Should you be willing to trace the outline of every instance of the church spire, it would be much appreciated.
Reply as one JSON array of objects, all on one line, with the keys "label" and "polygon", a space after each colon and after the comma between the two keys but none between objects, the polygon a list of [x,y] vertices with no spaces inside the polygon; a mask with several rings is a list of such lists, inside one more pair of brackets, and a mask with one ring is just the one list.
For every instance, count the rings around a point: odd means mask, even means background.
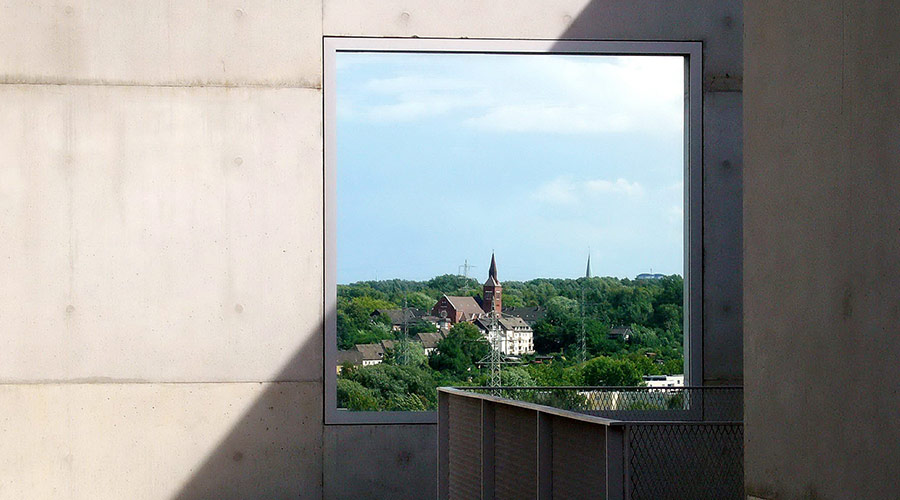
[{"label": "church spire", "polygon": [[590,255],[589,253],[587,260],[587,264],[585,276],[586,278],[590,278],[592,277],[591,270],[590,259]]},{"label": "church spire", "polygon": [[489,278],[493,278],[494,280],[498,282],[496,265],[494,253],[492,253],[492,256],[489,271]]},{"label": "church spire", "polygon": [[497,277],[497,271],[495,258],[493,252],[489,271],[489,275],[483,286],[483,291],[482,308],[487,313],[493,311],[499,314],[502,312],[502,286]]}]

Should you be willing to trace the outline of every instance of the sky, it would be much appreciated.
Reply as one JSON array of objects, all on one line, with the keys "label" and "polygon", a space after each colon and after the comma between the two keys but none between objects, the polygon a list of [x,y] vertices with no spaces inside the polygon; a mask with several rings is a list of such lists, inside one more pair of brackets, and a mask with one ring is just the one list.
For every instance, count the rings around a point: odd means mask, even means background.
[{"label": "sky", "polygon": [[589,253],[593,275],[632,278],[643,272],[683,274],[684,78],[682,57],[649,56],[379,53],[341,53],[336,60],[337,283],[393,278],[424,280],[443,274],[462,274],[461,265],[468,260],[470,277],[486,279],[492,251],[496,253],[499,281],[583,277]]}]

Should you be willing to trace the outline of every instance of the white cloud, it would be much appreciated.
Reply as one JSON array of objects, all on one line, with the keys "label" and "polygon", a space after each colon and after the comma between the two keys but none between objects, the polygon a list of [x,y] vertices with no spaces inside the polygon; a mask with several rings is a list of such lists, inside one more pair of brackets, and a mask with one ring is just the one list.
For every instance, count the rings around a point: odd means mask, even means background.
[{"label": "white cloud", "polygon": [[[340,100],[351,99],[363,112],[360,116],[372,121],[408,121],[455,112],[460,123],[481,130],[495,132],[530,132],[576,134],[641,131],[648,132],[680,132],[683,126],[683,59],[675,57],[546,56],[433,55],[431,60],[421,54],[395,55],[386,63],[397,76],[369,79],[342,95]],[[359,66],[367,71],[373,66]]]},{"label": "white cloud", "polygon": [[594,179],[578,182],[567,176],[561,176],[541,185],[535,190],[533,198],[539,201],[556,204],[572,204],[587,198],[595,198],[599,196],[609,197],[613,196],[635,198],[643,196],[645,189],[637,182],[631,182],[620,177],[614,181],[599,179]]},{"label": "white cloud", "polygon": [[569,204],[577,202],[579,199],[578,186],[569,178],[565,177],[561,177],[550,181],[538,187],[533,197],[540,201],[558,204]]},{"label": "white cloud", "polygon": [[615,181],[611,181],[600,179],[587,181],[585,184],[586,189],[591,192],[606,194],[623,194],[630,197],[641,196],[644,192],[642,186],[636,182],[630,182],[623,178],[619,178]]}]

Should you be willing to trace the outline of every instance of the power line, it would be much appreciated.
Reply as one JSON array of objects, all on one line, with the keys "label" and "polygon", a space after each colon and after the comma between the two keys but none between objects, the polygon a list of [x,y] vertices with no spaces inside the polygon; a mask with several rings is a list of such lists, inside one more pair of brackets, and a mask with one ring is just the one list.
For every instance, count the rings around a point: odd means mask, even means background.
[{"label": "power line", "polygon": [[[479,266],[473,265],[469,265],[467,259],[465,259],[464,264],[458,266],[458,271],[458,275],[462,275],[463,277],[468,278],[468,274],[469,270],[477,267]],[[464,272],[460,273],[459,271],[461,270]]]}]

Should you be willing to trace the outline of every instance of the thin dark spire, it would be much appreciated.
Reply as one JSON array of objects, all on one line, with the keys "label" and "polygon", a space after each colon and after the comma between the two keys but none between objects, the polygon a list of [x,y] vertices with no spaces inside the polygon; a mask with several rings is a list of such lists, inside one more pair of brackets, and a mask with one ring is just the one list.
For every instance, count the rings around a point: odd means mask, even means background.
[{"label": "thin dark spire", "polygon": [[489,278],[493,278],[495,281],[499,281],[497,275],[497,271],[494,253],[492,253],[491,264],[490,263],[489,274]]},{"label": "thin dark spire", "polygon": [[591,270],[590,258],[590,254],[589,253],[587,260],[587,264],[585,276],[586,278],[590,278],[592,277]]}]

